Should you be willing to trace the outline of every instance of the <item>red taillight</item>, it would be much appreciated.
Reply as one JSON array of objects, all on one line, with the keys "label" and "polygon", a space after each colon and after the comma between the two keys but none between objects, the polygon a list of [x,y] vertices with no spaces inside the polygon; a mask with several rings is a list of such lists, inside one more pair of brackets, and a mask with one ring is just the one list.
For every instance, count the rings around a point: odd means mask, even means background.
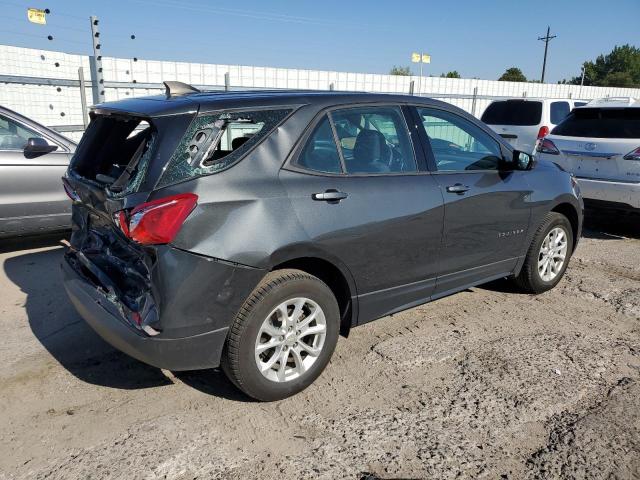
[{"label": "red taillight", "polygon": [[125,211],[117,212],[115,219],[118,225],[125,235],[137,242],[145,245],[169,243],[173,240],[187,217],[193,210],[197,203],[197,195],[190,193],[185,193],[163,198],[139,205],[127,215]]},{"label": "red taillight", "polygon": [[558,155],[559,151],[555,145],[551,140],[547,139],[543,139],[538,142],[537,152],[554,155]]},{"label": "red taillight", "polygon": [[542,139],[549,134],[550,131],[548,127],[546,126],[542,126],[539,130],[537,137],[538,140]]},{"label": "red taillight", "polygon": [[623,157],[626,160],[640,160],[640,147],[639,147],[634,150],[630,152]]}]

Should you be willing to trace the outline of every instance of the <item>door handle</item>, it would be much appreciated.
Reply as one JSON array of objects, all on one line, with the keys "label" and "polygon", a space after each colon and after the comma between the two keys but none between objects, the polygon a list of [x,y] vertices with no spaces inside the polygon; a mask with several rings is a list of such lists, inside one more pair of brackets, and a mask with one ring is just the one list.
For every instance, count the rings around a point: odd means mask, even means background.
[{"label": "door handle", "polygon": [[456,183],[455,185],[449,186],[446,187],[446,191],[450,193],[457,193],[458,195],[462,195],[469,190],[470,190],[470,187],[459,183]]},{"label": "door handle", "polygon": [[348,197],[348,193],[341,192],[333,189],[329,189],[322,193],[316,193],[312,194],[313,200],[320,201],[326,201],[330,203],[337,203],[342,200]]}]

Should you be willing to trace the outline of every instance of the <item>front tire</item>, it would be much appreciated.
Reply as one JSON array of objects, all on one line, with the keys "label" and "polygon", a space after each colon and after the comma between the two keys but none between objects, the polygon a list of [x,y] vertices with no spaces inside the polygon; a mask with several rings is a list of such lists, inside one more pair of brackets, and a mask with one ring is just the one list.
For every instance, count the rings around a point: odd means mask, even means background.
[{"label": "front tire", "polygon": [[562,214],[555,212],[549,212],[536,232],[526,256],[524,264],[519,274],[515,279],[516,284],[526,292],[537,294],[547,291],[556,286],[565,273],[573,248],[572,228],[568,219]]},{"label": "front tire", "polygon": [[222,367],[226,375],[241,391],[258,400],[271,401],[286,398],[303,390],[317,378],[328,364],[338,339],[340,318],[337,301],[328,286],[318,278],[299,270],[287,269],[270,272],[254,290],[236,316],[227,339],[222,359]]}]

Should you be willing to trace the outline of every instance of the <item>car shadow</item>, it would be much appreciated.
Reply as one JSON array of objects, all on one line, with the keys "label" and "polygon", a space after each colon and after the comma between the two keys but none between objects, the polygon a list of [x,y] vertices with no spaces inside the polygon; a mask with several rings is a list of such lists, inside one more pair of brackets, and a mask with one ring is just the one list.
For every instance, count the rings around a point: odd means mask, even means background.
[{"label": "car shadow", "polygon": [[594,210],[585,211],[583,235],[587,238],[593,238],[607,240],[611,240],[623,238],[633,238],[640,239],[640,214],[625,214],[613,212],[606,212]]},{"label": "car shadow", "polygon": [[[62,284],[60,266],[64,252],[59,235],[57,239],[39,239],[27,244],[23,243],[24,248],[53,247],[10,257],[4,260],[5,275],[26,294],[25,309],[29,325],[34,335],[46,350],[68,371],[83,382],[119,389],[143,389],[169,385],[174,382],[159,369],[148,365],[130,357],[112,347],[90,328],[79,315],[69,300]],[[181,381],[205,393],[236,400],[246,400],[220,372],[212,371],[188,372],[175,374]]]},{"label": "car shadow", "polygon": [[504,293],[515,294],[528,295],[528,293],[519,288],[512,280],[505,278],[501,278],[487,283],[476,286],[475,288],[497,292]]},{"label": "car shadow", "polygon": [[176,377],[185,384],[203,393],[224,398],[231,400],[245,402],[255,402],[255,400],[246,395],[234,386],[220,369],[207,369],[205,370],[200,370],[177,372],[172,372]]}]

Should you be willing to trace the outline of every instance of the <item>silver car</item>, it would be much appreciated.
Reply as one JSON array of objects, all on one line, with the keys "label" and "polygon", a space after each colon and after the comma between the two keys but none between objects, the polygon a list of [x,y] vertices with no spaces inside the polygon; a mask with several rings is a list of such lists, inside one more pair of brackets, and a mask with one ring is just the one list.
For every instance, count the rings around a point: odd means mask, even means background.
[{"label": "silver car", "polygon": [[0,107],[0,237],[27,235],[63,230],[70,228],[71,203],[66,195],[61,181],[76,147],[74,142],[54,131],[6,108]]}]

